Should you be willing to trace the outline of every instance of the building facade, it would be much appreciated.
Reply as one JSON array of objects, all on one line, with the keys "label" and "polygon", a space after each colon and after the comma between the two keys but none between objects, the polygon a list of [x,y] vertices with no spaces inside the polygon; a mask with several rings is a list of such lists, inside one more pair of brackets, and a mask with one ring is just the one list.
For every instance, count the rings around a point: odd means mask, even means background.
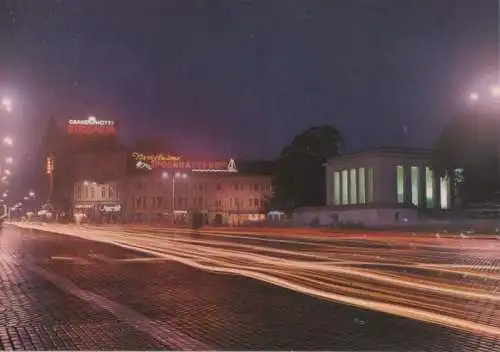
[{"label": "building facade", "polygon": [[127,180],[127,188],[124,213],[126,222],[151,223],[166,223],[185,224],[188,220],[189,214],[196,212],[203,213],[206,224],[222,225],[227,224],[231,225],[246,224],[265,220],[265,201],[271,194],[271,180],[269,176],[234,173],[210,173],[194,172],[176,173],[172,173],[173,176],[165,177],[163,172],[152,172],[139,175],[132,175]]},{"label": "building facade", "polygon": [[388,224],[417,221],[423,211],[429,212],[440,210],[452,209],[454,196],[453,198],[452,176],[439,177],[430,167],[432,150],[403,148],[380,148],[364,152],[332,158],[325,164],[326,180],[326,207],[319,209],[298,209],[294,215],[298,222],[305,223],[315,220],[322,224],[331,225],[341,223]]},{"label": "building facade", "polygon": [[[200,169],[198,163],[190,162],[189,167],[196,165],[196,169],[178,169],[186,164],[176,159],[176,164],[167,168],[149,168],[129,157],[137,154],[124,150],[116,152],[77,154],[75,160],[72,210],[74,222],[105,223],[135,223],[184,225],[188,223],[190,215],[196,212],[203,214],[205,224],[222,225],[226,224],[233,225],[253,223],[265,220],[265,201],[271,194],[271,177],[267,175],[243,173],[237,171],[233,160],[229,161],[228,169]],[[155,166],[150,160],[168,160],[161,157],[157,159],[152,158],[145,160]],[[214,162],[207,165],[213,166]]]},{"label": "building facade", "polygon": [[109,223],[118,223],[123,221],[124,192],[126,183],[127,173],[127,156],[128,154],[126,150],[116,150],[118,151],[95,153],[82,153],[73,155],[73,191],[71,211],[75,222]]}]

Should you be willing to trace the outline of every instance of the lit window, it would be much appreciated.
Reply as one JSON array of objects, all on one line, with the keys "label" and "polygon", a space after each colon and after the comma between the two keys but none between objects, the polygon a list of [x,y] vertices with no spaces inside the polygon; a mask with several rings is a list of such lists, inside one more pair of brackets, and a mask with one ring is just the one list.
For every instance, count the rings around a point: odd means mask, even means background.
[{"label": "lit window", "polygon": [[101,198],[104,199],[106,198],[106,189],[105,187],[101,187]]},{"label": "lit window", "polygon": [[340,172],[336,171],[335,173],[334,171],[334,204],[336,205],[340,205],[341,195],[341,185]]},{"label": "lit window", "polygon": [[440,205],[442,209],[449,209],[450,207],[450,179],[447,174],[446,176],[440,178]]},{"label": "lit window", "polygon": [[351,169],[350,172],[350,204],[356,204],[357,202],[357,176],[356,169]]},{"label": "lit window", "polygon": [[93,201],[96,197],[96,191],[95,187],[91,186],[91,198]]},{"label": "lit window", "polygon": [[405,201],[405,181],[404,166],[400,165],[399,165],[397,166],[396,167],[396,185],[397,203],[404,203]]},{"label": "lit window", "polygon": [[420,187],[420,167],[416,166],[412,166],[411,169],[411,198],[412,204],[418,207],[420,204],[419,205]]},{"label": "lit window", "polygon": [[435,204],[434,199],[434,190],[435,186],[434,181],[434,174],[433,170],[428,167],[425,168],[426,189],[426,207],[429,208],[434,208]]},{"label": "lit window", "polygon": [[358,169],[358,185],[359,193],[358,195],[360,204],[365,204],[366,202],[366,198],[365,171],[365,167],[364,169],[363,167]]},{"label": "lit window", "polygon": [[342,204],[344,205],[348,204],[348,179],[349,175],[348,174],[348,170],[342,170]]}]

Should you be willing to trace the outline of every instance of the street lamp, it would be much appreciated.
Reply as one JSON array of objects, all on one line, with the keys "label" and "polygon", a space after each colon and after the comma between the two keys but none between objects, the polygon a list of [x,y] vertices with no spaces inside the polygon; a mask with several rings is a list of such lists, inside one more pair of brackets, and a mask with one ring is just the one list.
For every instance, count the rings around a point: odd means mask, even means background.
[{"label": "street lamp", "polygon": [[[175,184],[176,180],[180,179],[184,179],[184,180],[188,178],[188,176],[186,173],[176,172],[171,176],[172,182],[172,225],[174,225],[175,215]],[[168,172],[163,172],[161,177],[165,180],[169,178],[170,176]]]},{"label": "street lamp", "polygon": [[7,176],[11,175],[11,171],[7,169],[4,170],[5,175],[7,175]]},{"label": "street lamp", "polygon": [[13,158],[11,157],[6,157],[5,159],[5,163],[8,164],[12,164],[13,162]]},{"label": "street lamp", "polygon": [[13,144],[13,139],[10,137],[5,137],[4,136],[3,143],[8,146],[12,146]]},{"label": "street lamp", "polygon": [[10,113],[11,111],[12,113],[12,100],[8,98],[2,98],[0,105],[2,110],[3,110]]},{"label": "street lamp", "polygon": [[35,196],[35,192],[32,191],[31,190],[28,194],[29,197],[33,198]]},{"label": "street lamp", "polygon": [[[469,100],[474,108],[480,111],[492,113],[498,115],[499,110],[500,106],[500,84],[496,84],[489,87],[489,94],[485,93],[480,95],[478,92],[470,92],[468,101]],[[497,178],[500,173],[500,144],[498,144],[498,137],[496,149],[497,157],[496,155],[498,172]],[[480,132],[479,121],[478,122],[477,132],[478,134],[478,141],[481,140],[479,136]],[[480,99],[484,101],[479,102]]]}]

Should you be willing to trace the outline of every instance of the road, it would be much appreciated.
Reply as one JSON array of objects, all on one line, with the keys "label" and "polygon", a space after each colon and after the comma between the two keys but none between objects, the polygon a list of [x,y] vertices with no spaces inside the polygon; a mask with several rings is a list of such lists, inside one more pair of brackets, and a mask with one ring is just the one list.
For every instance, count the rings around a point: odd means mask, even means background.
[{"label": "road", "polygon": [[0,298],[0,349],[140,349],[311,350],[373,350],[500,351],[500,241],[494,237],[487,239],[462,238],[455,236],[384,233],[319,235],[313,232],[263,230],[241,231],[213,229],[209,231],[171,230],[147,227],[95,227],[87,226],[18,224],[21,228],[8,225],[0,234],[2,291]]}]

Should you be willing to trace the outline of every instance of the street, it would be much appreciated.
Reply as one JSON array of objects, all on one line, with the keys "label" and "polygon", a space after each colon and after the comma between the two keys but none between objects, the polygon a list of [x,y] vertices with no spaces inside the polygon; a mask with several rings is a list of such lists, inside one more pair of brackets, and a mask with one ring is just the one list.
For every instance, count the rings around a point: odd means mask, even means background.
[{"label": "street", "polygon": [[139,350],[177,349],[186,350],[373,350],[492,351],[500,349],[500,241],[496,237],[478,239],[456,236],[384,233],[312,235],[284,230],[204,230],[198,231],[137,226],[86,226],[18,223],[6,225],[0,232],[1,267],[0,316],[0,349]]}]

